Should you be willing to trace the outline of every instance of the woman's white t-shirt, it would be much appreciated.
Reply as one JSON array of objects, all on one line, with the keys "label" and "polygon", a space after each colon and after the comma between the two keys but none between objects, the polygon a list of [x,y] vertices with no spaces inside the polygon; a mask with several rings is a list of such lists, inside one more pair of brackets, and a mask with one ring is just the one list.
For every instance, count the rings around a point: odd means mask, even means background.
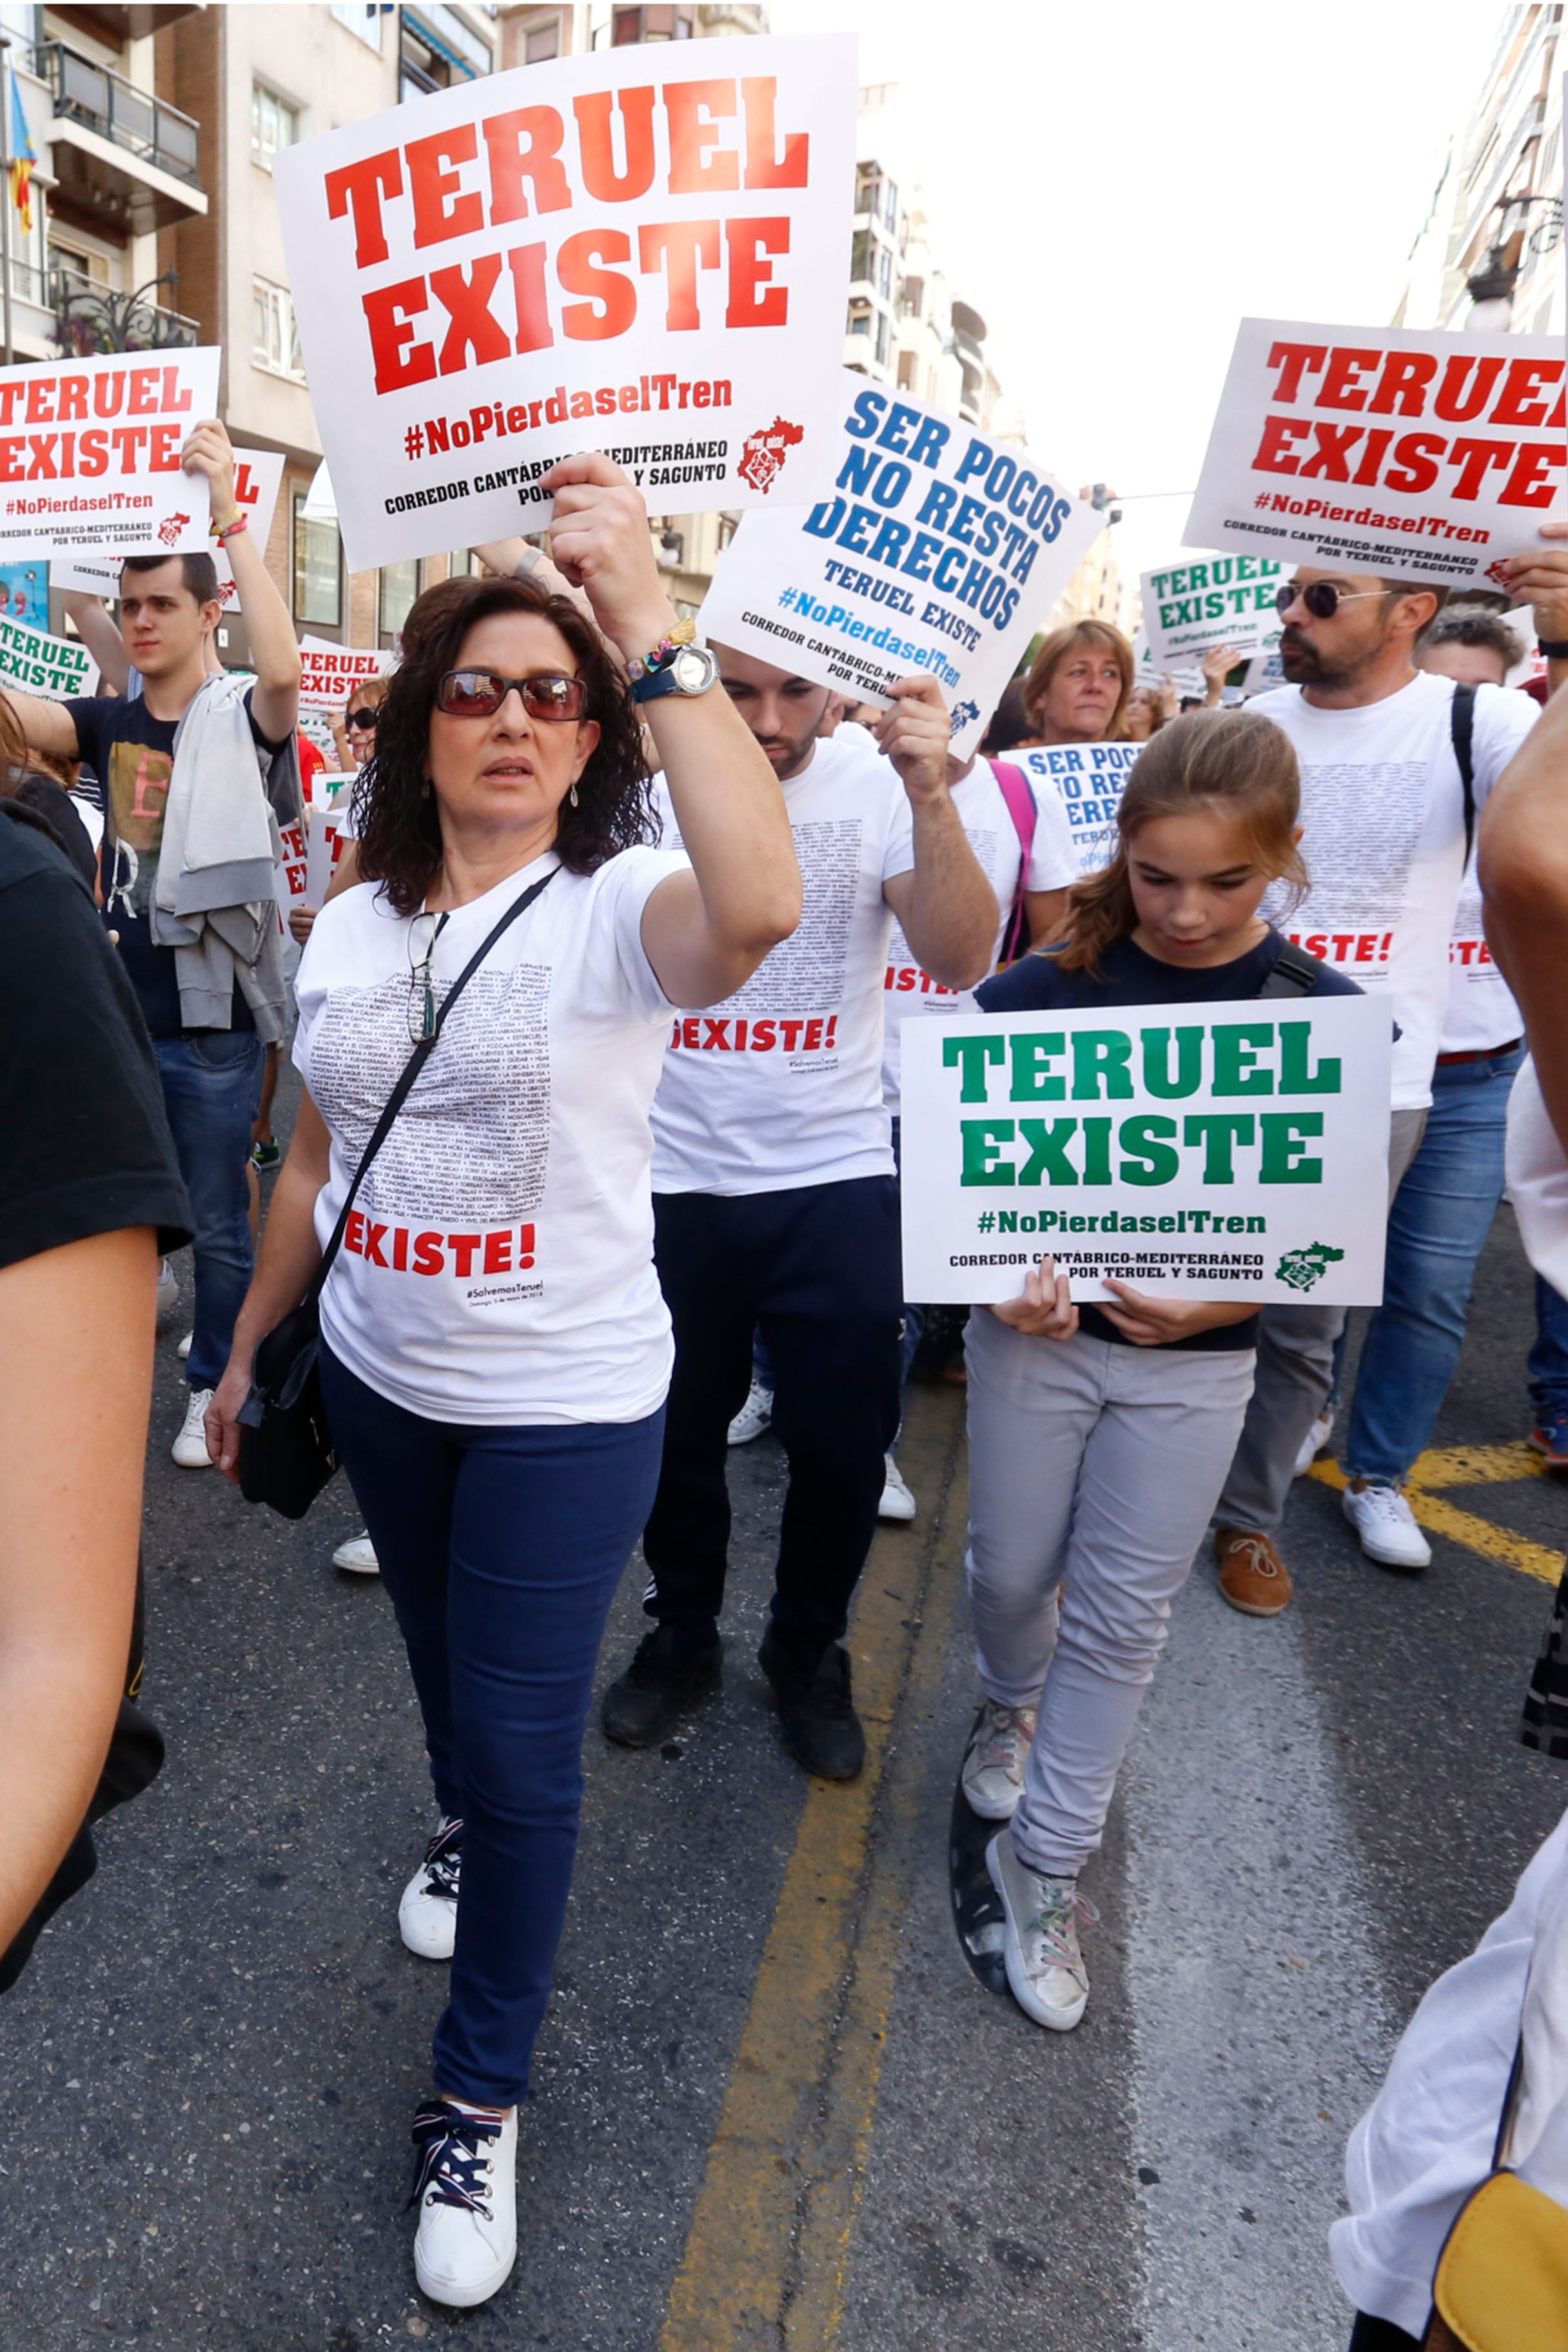
[{"label": "woman's white t-shirt", "polygon": [[[1021,840],[991,761],[982,756],[952,789],[952,797],[967,838],[996,897],[1000,917],[992,961],[999,958],[1015,902],[1023,859]],[[931,1013],[946,1016],[976,1011],[973,991],[950,989],[933,980],[917,962],[897,921],[891,929],[884,985],[886,992],[882,1082],[884,1102],[892,1117],[900,1113],[900,1028],[906,1017]],[[1032,893],[1067,887],[1079,879],[1079,862],[1065,803],[1054,788],[1038,789],[1025,777],[1036,807],[1036,823],[1024,888]]]},{"label": "woman's white t-shirt", "polygon": [[[471,980],[368,1173],[321,1300],[321,1331],[334,1353],[376,1392],[427,1419],[488,1425],[633,1422],[654,1412],[665,1397],[672,1360],[669,1320],[652,1265],[649,1113],[671,1011],[642,947],[640,922],[648,896],[685,858],[637,846],[586,877],[558,870],[542,895],[502,936]],[[320,913],[300,967],[295,1061],[331,1133],[331,1173],[314,1213],[318,1240],[328,1240],[369,1136],[408,1058],[412,919],[396,917],[373,883],[350,888]],[[548,854],[448,917],[435,948],[431,972],[439,1001],[510,904],[551,867]]]},{"label": "woman's white t-shirt", "polygon": [[[772,950],[741,992],[700,1013],[673,1016],[653,1116],[655,1192],[743,1195],[894,1172],[889,1118],[881,1098],[884,982],[892,915],[883,897],[884,881],[914,867],[911,810],[900,779],[864,729],[849,722],[816,744],[810,764],[782,785],[804,883],[804,911],[795,933]],[[673,811],[661,783],[658,794],[668,845],[678,841]]]},{"label": "woman's white t-shirt", "polygon": [[[1300,687],[1285,687],[1255,698],[1247,708],[1279,723],[1294,745],[1301,771],[1302,854],[1312,883],[1309,896],[1295,911],[1264,901],[1286,935],[1346,971],[1364,991],[1387,1003],[1399,1031],[1394,1052],[1393,1108],[1420,1108],[1431,1102],[1431,1071],[1450,1007],[1449,942],[1454,931],[1465,856],[1463,792],[1451,737],[1452,678],[1421,671],[1394,694],[1361,708],[1322,709],[1306,702]],[[1476,690],[1472,747],[1475,800],[1479,811],[1540,713],[1531,698],[1509,689],[1481,684]]]}]

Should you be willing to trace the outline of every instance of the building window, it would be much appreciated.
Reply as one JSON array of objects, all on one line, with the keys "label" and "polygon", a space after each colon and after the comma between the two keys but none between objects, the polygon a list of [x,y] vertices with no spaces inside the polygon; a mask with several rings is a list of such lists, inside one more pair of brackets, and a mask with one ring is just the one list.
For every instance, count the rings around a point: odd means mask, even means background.
[{"label": "building window", "polygon": [[848,332],[852,335],[869,335],[871,331],[871,312],[868,305],[862,303],[851,304],[848,320]]},{"label": "building window", "polygon": [[293,613],[297,622],[338,626],[341,617],[342,550],[336,524],[305,516],[306,494],[296,493],[293,499]]},{"label": "building window", "polygon": [[253,280],[254,319],[254,359],[256,365],[303,383],[305,373],[291,298],[288,289],[257,276]]},{"label": "building window", "polygon": [[680,4],[641,6],[615,6],[612,16],[612,46],[621,46],[691,38],[692,35],[691,9]]},{"label": "building window", "polygon": [[447,575],[450,579],[475,575],[479,568],[471,550],[466,549],[453,551],[448,558]]},{"label": "building window", "polygon": [[857,214],[866,213],[875,216],[879,203],[879,192],[881,177],[879,166],[873,163],[857,166],[855,209]]},{"label": "building window", "polygon": [[877,316],[876,335],[876,354],[879,363],[884,365],[888,363],[890,343],[889,320],[879,311]]},{"label": "building window", "polygon": [[382,8],[376,5],[364,5],[364,0],[332,0],[331,14],[337,22],[343,26],[379,55],[382,49]]},{"label": "building window", "polygon": [[893,278],[893,255],[890,247],[882,245],[879,249],[877,289],[885,300],[890,300],[892,296]]},{"label": "building window", "polygon": [[561,56],[561,22],[558,16],[530,26],[526,31],[524,62],[531,64],[551,60]]},{"label": "building window", "polygon": [[898,366],[898,385],[900,390],[910,391],[915,389],[916,355],[911,350],[900,351]]},{"label": "building window", "polygon": [[259,82],[253,82],[251,107],[251,152],[253,162],[270,171],[273,156],[280,150],[297,142],[300,133],[300,110]]},{"label": "building window", "polygon": [[871,282],[873,264],[872,257],[873,249],[870,231],[859,228],[853,233],[852,248],[851,280]]},{"label": "building window", "polygon": [[402,629],[411,608],[421,589],[421,565],[417,559],[410,559],[384,566],[380,572],[378,628],[383,638],[395,638]]}]

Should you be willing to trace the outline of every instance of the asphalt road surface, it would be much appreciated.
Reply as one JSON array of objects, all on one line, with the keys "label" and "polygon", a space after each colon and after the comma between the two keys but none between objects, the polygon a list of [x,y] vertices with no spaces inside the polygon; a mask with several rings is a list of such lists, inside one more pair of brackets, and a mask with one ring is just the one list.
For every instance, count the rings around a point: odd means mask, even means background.
[{"label": "asphalt road surface", "polygon": [[[1346,2137],[1424,1985],[1472,1943],[1568,1799],[1568,1773],[1517,1744],[1519,1703],[1545,1620],[1568,1495],[1521,1457],[1530,1285],[1506,1209],[1488,1252],[1466,1356],[1423,1478],[1436,1557],[1423,1579],[1394,1578],[1363,1560],[1324,1478],[1297,1485],[1286,1538],[1300,1599],[1277,1623],[1240,1619],[1218,1600],[1205,1557],[1184,1595],[1089,1889],[1103,1916],[1088,1947],[1093,1998],[1077,2033],[1044,2034],[970,1972],[949,1919],[946,1825],[973,1692],[963,1588],[961,1396],[946,1385],[915,1392],[904,1454],[921,1517],[879,1538],[852,1644],[873,1759],[858,1789],[808,1785],[781,1752],[755,1664],[783,1470],[771,1436],[731,1456],[738,1514],[725,1690],[659,1754],[611,1750],[592,1727],[577,1886],[521,2137],[519,2268],[492,2305],[453,2315],[412,2285],[406,2134],[446,1976],[402,1949],[395,1906],[433,1818],[412,1698],[384,1595],[328,1565],[356,1514],[341,1481],[298,1528],[250,1510],[215,1475],[174,1470],[183,1313],[163,1318],[148,1489],[149,1705],[171,1745],[161,1782],[103,1829],[98,1879],[51,1927],[4,2015],[9,2112],[1,2164],[0,2348],[21,2352],[135,2344],[174,2352],[339,2352],[449,2336],[468,2347],[678,2352],[723,2347],[949,2352],[1014,2341],[1068,2352],[1331,2352],[1350,2325],[1325,2255]],[[616,1673],[640,1627],[635,1563],[616,1608],[603,1673]]]}]

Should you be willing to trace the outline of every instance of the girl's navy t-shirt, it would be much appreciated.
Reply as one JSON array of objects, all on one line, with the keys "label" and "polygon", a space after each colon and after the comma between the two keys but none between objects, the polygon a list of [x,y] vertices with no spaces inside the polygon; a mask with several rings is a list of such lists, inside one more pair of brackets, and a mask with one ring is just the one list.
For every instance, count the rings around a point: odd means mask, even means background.
[{"label": "girl's navy t-shirt", "polygon": [[[1287,942],[1272,926],[1258,945],[1228,963],[1194,970],[1174,966],[1152,957],[1128,938],[1108,947],[1095,973],[1063,970],[1051,950],[1031,953],[984,982],[975,992],[977,1004],[985,1012],[1007,1013],[1242,1000],[1256,997],[1270,977]],[[1257,1342],[1258,1316],[1167,1343],[1177,1349],[1198,1351],[1232,1351],[1253,1348]],[[1118,1344],[1134,1345],[1095,1306],[1079,1307],[1079,1328],[1089,1335]],[[1336,969],[1320,963],[1311,986],[1301,991],[1304,995],[1363,992]]]}]

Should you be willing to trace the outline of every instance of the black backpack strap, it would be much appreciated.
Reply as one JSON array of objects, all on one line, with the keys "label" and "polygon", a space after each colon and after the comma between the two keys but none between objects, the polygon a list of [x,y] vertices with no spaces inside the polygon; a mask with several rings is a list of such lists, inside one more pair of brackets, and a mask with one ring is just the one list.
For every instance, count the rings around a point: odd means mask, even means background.
[{"label": "black backpack strap", "polygon": [[1473,740],[1476,688],[1472,682],[1457,684],[1452,697],[1450,719],[1451,740],[1462,783],[1465,840],[1465,868],[1468,872],[1474,844],[1476,814],[1473,755]]},{"label": "black backpack strap", "polygon": [[1288,940],[1283,945],[1279,958],[1264,982],[1255,992],[1259,999],[1311,994],[1317,987],[1319,977],[1327,968],[1322,961]]},{"label": "black backpack strap", "polygon": [[498,921],[448,991],[437,1013],[432,1034],[416,1045],[369,1139],[314,1278],[302,1303],[315,1305],[340,1249],[361,1184],[438,1041],[445,1023],[468,982],[506,930],[546,888],[560,868],[556,867],[520,896]]}]

